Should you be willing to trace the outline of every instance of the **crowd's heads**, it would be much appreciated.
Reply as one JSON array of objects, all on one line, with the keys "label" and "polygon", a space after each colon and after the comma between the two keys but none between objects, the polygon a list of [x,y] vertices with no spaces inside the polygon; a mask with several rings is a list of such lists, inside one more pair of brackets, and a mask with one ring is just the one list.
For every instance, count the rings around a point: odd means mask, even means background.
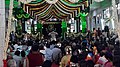
[{"label": "crowd's heads", "polygon": [[101,57],[105,55],[105,52],[100,52],[100,55]]},{"label": "crowd's heads", "polygon": [[105,58],[110,61],[113,61],[113,55],[111,53],[107,52],[105,54]]},{"label": "crowd's heads", "polygon": [[33,51],[38,51],[39,50],[39,46],[37,45],[33,45],[31,49]]},{"label": "crowd's heads", "polygon": [[15,55],[20,56],[20,51],[16,50],[18,51],[15,51]]},{"label": "crowd's heads", "polygon": [[56,44],[56,41],[54,40],[50,43],[55,44]]},{"label": "crowd's heads", "polygon": [[50,44],[48,42],[46,45],[46,48],[50,48]]},{"label": "crowd's heads", "polygon": [[11,53],[10,52],[7,56],[7,59],[12,59],[13,57]]},{"label": "crowd's heads", "polygon": [[25,57],[26,54],[25,51],[21,51],[21,56],[24,57]]}]

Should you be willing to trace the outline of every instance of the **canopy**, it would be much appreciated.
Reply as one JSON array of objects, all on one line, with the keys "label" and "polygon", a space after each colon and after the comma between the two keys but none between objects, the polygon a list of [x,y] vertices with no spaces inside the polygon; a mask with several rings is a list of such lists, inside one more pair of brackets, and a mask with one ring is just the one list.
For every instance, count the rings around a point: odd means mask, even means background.
[{"label": "canopy", "polygon": [[24,5],[24,9],[27,13],[31,13],[29,14],[38,20],[38,21],[41,20],[46,21],[50,21],[51,18],[56,18],[58,20],[64,20],[62,19],[66,20],[72,18],[73,18],[79,14],[77,13],[80,13],[81,8],[82,10],[82,5],[87,4],[87,1],[83,2],[78,2],[74,3],[69,1],[70,0],[35,0],[37,1],[33,1],[28,4],[26,4]]}]

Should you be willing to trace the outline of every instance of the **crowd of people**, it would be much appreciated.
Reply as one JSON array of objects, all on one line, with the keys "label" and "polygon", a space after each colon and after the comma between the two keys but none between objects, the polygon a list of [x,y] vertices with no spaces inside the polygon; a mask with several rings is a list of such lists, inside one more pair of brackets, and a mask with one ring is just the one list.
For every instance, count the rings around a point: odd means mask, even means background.
[{"label": "crowd of people", "polygon": [[[23,37],[23,38],[20,39],[22,40],[18,40],[12,32],[11,35],[11,40],[9,43],[9,47],[7,53],[8,53],[7,62],[8,67],[120,67],[120,52],[118,36],[113,32],[103,30],[102,32],[100,29],[96,30],[95,27],[93,31],[88,31],[85,33],[73,33],[73,36],[69,36],[64,39],[58,38],[55,39],[57,40],[51,39],[44,39],[34,38],[31,36],[27,37],[27,39]],[[78,34],[77,35],[77,36],[74,35]]]}]

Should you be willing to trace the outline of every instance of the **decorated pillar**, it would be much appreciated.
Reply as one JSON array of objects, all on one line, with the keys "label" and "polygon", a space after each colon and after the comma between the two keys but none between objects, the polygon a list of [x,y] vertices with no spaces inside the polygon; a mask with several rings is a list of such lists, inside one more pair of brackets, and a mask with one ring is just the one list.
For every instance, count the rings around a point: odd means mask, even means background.
[{"label": "decorated pillar", "polygon": [[118,22],[118,18],[116,5],[116,1],[114,0],[112,0],[113,12],[114,13],[112,13],[115,24],[115,28],[116,26],[115,31],[118,35],[118,36],[120,40],[120,23]]},{"label": "decorated pillar", "polygon": [[62,38],[65,39],[65,34],[67,31],[67,23],[64,21],[62,21]]},{"label": "decorated pillar", "polygon": [[3,64],[4,55],[4,51],[5,39],[5,0],[0,0],[0,21],[1,19],[0,24],[0,67],[4,67]]}]

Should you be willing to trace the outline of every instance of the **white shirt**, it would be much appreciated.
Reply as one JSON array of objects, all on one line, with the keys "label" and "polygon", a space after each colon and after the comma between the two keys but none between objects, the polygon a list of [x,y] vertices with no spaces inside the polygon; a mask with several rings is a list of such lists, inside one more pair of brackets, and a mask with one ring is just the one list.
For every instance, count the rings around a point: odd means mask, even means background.
[{"label": "white shirt", "polygon": [[56,41],[56,35],[58,35],[58,33],[53,31],[48,34],[49,35],[51,36],[51,41],[54,40]]},{"label": "white shirt", "polygon": [[58,54],[62,52],[61,51],[59,48],[53,48],[52,50],[53,54],[52,57],[54,58],[51,58],[55,60],[56,58],[57,56],[58,58]]},{"label": "white shirt", "polygon": [[10,67],[16,67],[16,61],[13,59],[9,59],[7,62],[7,66]]},{"label": "white shirt", "polygon": [[51,51],[53,49],[55,45],[53,44],[51,45],[50,46]]},{"label": "white shirt", "polygon": [[46,48],[45,53],[45,60],[52,60],[52,55],[53,53],[51,49],[50,48]]},{"label": "white shirt", "polygon": [[16,67],[19,67],[22,59],[20,56],[14,55],[13,58],[16,62]]},{"label": "white shirt", "polygon": [[18,47],[18,45],[16,43],[14,46],[15,49],[14,50],[16,51]]}]

